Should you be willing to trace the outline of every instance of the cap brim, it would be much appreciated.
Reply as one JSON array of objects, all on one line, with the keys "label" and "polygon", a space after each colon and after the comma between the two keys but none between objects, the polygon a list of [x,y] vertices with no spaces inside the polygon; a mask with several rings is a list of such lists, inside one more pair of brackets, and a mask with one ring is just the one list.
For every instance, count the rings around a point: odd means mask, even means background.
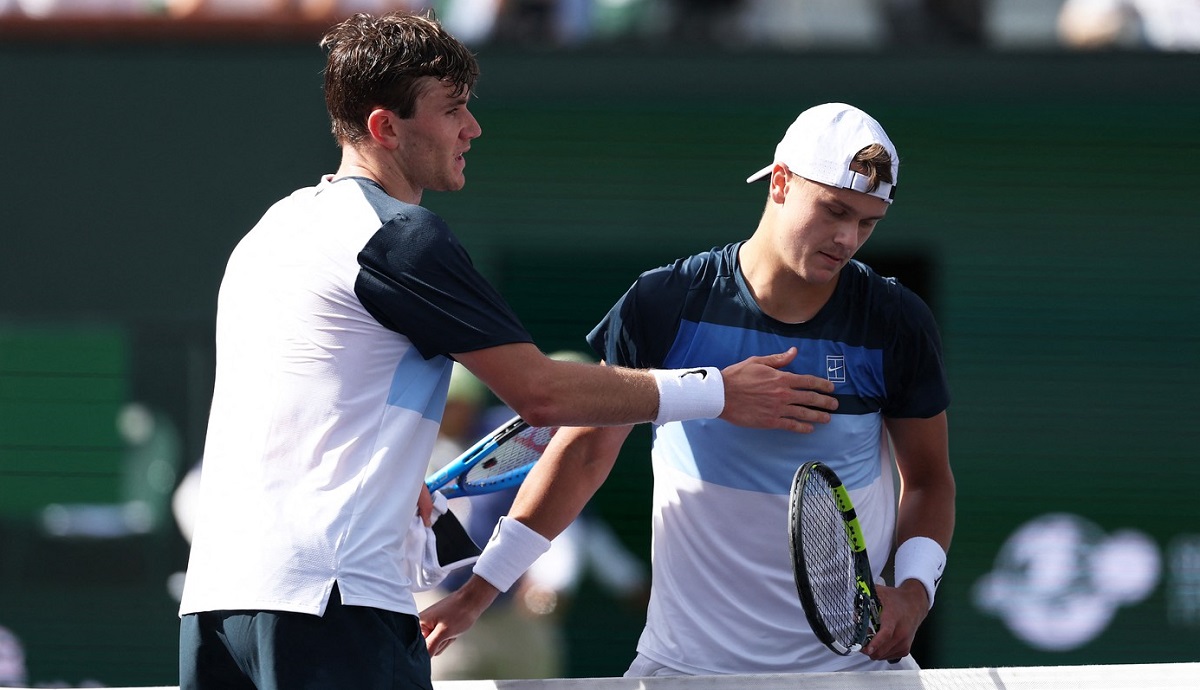
[{"label": "cap brim", "polygon": [[749,183],[754,182],[769,175],[773,169],[775,164],[773,163],[765,167],[747,178],[745,182]]}]

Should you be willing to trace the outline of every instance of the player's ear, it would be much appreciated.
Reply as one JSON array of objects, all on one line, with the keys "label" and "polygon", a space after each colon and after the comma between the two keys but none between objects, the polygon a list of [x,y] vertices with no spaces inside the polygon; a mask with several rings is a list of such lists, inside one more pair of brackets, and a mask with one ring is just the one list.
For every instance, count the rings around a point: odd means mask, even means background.
[{"label": "player's ear", "polygon": [[394,111],[376,107],[367,117],[367,129],[372,139],[379,144],[389,149],[395,149],[399,144],[399,118]]},{"label": "player's ear", "polygon": [[786,195],[786,190],[792,176],[790,172],[786,166],[780,163],[776,163],[768,177],[769,191],[769,198],[776,203],[782,203]]}]

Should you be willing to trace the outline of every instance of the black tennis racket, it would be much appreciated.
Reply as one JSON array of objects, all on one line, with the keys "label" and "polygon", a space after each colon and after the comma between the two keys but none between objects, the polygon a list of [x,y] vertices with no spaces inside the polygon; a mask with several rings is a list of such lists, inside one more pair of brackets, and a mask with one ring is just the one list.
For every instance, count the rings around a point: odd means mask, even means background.
[{"label": "black tennis racket", "polygon": [[831,650],[844,656],[860,650],[871,639],[878,627],[881,606],[875,589],[864,536],[848,492],[834,471],[821,462],[810,462],[800,466],[791,485],[789,516],[789,537],[795,583],[804,611],[814,633]]},{"label": "black tennis racket", "polygon": [[486,494],[520,485],[532,467],[544,452],[557,427],[533,427],[517,416],[490,433],[457,458],[426,478],[426,484],[430,491],[438,490],[448,498]]}]

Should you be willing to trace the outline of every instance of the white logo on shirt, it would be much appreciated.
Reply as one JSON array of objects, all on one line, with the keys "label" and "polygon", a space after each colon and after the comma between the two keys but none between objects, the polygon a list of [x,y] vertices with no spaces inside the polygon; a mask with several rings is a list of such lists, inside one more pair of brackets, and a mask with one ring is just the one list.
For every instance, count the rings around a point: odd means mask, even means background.
[{"label": "white logo on shirt", "polygon": [[844,355],[826,355],[826,376],[829,381],[836,383],[842,383],[846,382],[846,372],[845,359]]}]

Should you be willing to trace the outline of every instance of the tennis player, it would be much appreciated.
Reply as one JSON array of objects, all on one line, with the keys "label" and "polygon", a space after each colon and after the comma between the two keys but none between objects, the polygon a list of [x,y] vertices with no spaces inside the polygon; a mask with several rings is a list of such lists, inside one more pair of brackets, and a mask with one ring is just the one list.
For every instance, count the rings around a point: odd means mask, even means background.
[{"label": "tennis player", "polygon": [[[653,444],[652,590],[645,627],[627,676],[781,673],[916,668],[909,654],[915,633],[929,611],[945,565],[955,518],[955,485],[948,458],[948,390],[938,329],[927,305],[897,281],[880,276],[853,257],[887,213],[897,188],[899,160],[895,147],[878,122],[856,107],[832,102],[806,110],[791,125],[777,147],[774,161],[747,180],[766,180],[766,206],[753,236],[644,273],[587,337],[594,350],[609,364],[636,367],[683,367],[737,361],[748,355],[796,347],[801,354],[786,368],[827,378],[840,404],[830,421],[806,436],[739,428],[718,419],[656,423]],[[845,480],[868,538],[868,553],[878,579],[890,558],[895,559],[894,587],[881,586],[882,628],[861,653],[842,657],[826,648],[810,630],[794,585],[787,539],[789,487],[796,469],[807,460],[823,460]],[[610,471],[630,427],[562,429],[522,487],[512,509],[474,567],[473,577],[456,593],[421,613],[429,647],[436,653],[464,630],[534,555],[510,536],[526,531],[551,539],[578,513]],[[899,470],[899,497],[892,486]]]},{"label": "tennis player", "polygon": [[431,688],[429,656],[418,625],[404,538],[418,511],[428,520],[432,506],[423,479],[441,420],[453,360],[458,360],[529,421],[535,425],[614,424],[720,417],[732,423],[803,432],[828,421],[832,386],[820,378],[780,371],[797,353],[787,350],[724,367],[648,371],[553,361],[542,354],[507,304],[479,273],[443,220],[420,205],[424,190],[452,191],[464,187],[465,155],[482,130],[467,106],[479,69],[471,53],[427,16],[358,14],[333,27],[326,35],[325,98],[342,158],[338,171],[274,204],[232,252],[220,289],[217,314],[217,367],[190,558],[180,611],[180,688],[323,688]]}]

